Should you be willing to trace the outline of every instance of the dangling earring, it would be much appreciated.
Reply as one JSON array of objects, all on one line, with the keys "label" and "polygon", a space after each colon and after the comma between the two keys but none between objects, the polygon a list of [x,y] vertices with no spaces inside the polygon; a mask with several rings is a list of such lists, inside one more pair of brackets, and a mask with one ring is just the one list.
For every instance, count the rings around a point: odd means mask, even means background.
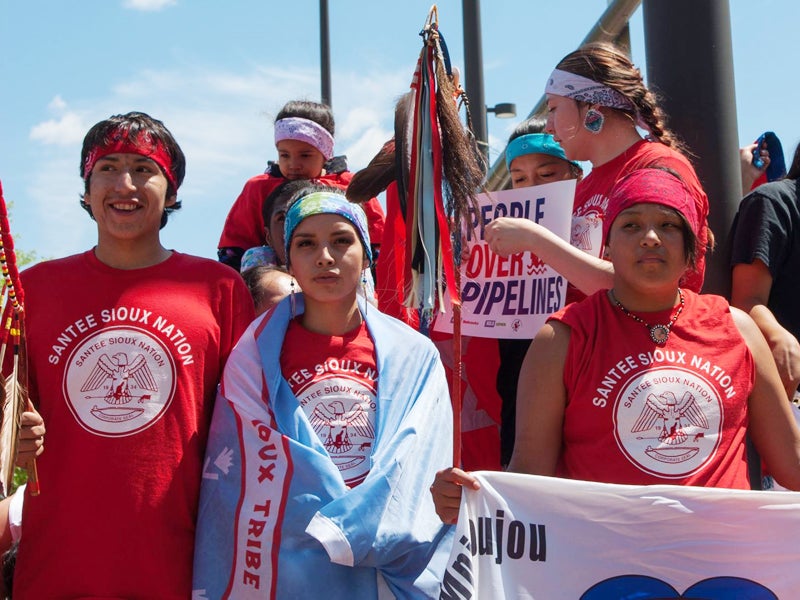
[{"label": "dangling earring", "polygon": [[365,309],[364,311],[366,316],[370,302],[367,293],[367,287],[366,270],[363,270],[362,273],[361,283],[362,287],[362,292],[364,297],[365,305]]},{"label": "dangling earring", "polygon": [[290,284],[290,306],[292,318],[296,318],[296,287],[294,278],[292,278]]},{"label": "dangling earring", "polygon": [[603,127],[605,118],[603,114],[598,110],[592,107],[588,109],[584,119],[584,128],[593,134],[599,134]]}]

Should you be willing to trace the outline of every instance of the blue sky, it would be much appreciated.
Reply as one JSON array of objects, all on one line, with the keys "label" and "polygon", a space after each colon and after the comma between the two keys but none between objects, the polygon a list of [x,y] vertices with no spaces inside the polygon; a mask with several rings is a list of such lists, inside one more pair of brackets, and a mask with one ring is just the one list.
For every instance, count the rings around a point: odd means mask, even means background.
[{"label": "blue sky", "polygon": [[[162,233],[165,246],[212,258],[226,213],[245,182],[275,157],[272,135],[273,116],[288,99],[320,100],[319,66],[318,1],[107,0],[0,2],[0,174],[7,201],[13,201],[12,225],[19,247],[50,258],[86,250],[96,242],[95,226],[77,204],[82,188],[78,168],[81,139],[91,125],[112,114],[139,109],[165,121],[187,154],[187,177],[179,195],[184,205]],[[432,0],[376,1],[330,0],[332,102],[337,125],[336,153],[347,154],[352,171],[364,166],[391,134],[393,103],[408,87],[420,48],[419,34]],[[606,7],[606,0],[562,0],[547,2],[526,0],[484,1],[481,6],[486,104],[513,102],[519,107],[517,119],[502,120],[489,115],[491,156],[494,160],[515,124],[524,117],[540,97],[546,77],[561,57],[576,47]],[[766,129],[778,133],[789,161],[800,136],[797,124],[798,83],[793,62],[800,10],[795,0],[730,0],[740,145],[750,142]],[[455,64],[464,67],[460,0],[438,2],[440,25]],[[641,7],[631,21],[633,60],[645,70]]]}]

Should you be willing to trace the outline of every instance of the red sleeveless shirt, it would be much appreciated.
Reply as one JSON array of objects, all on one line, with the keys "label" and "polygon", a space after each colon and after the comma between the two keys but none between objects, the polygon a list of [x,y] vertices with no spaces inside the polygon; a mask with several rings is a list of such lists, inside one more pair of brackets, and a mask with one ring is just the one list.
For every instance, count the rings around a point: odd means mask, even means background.
[{"label": "red sleeveless shirt", "polygon": [[[670,484],[749,489],[745,451],[748,399],[755,377],[754,360],[730,313],[729,305],[722,297],[696,294],[684,289],[685,305],[664,346],[651,341],[648,328],[628,316],[611,303],[604,290],[556,313],[552,318],[570,326],[571,332],[563,376],[568,402],[565,413],[561,473],[569,478],[624,484]],[[667,323],[675,309],[656,313],[638,314],[647,324]]]}]

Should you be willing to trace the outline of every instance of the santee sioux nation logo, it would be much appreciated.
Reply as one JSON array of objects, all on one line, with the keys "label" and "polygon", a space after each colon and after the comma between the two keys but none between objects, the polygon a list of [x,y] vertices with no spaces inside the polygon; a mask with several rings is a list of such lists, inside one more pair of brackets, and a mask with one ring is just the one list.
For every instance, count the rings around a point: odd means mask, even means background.
[{"label": "santee sioux nation logo", "polygon": [[161,342],[146,331],[133,327],[118,327],[106,329],[88,338],[73,351],[69,358],[64,381],[64,390],[68,406],[78,422],[88,431],[103,436],[124,436],[134,434],[150,426],[162,416],[171,402],[175,392],[175,366],[171,355]]},{"label": "santee sioux nation logo", "polygon": [[[361,382],[339,375],[339,376],[317,380],[297,394],[312,426],[325,447],[331,459],[339,469],[346,484],[352,486],[361,483],[369,472],[369,461],[375,437],[374,424],[376,403],[374,391],[370,389]],[[325,398],[315,401],[311,399],[316,397]]]},{"label": "santee sioux nation logo", "polygon": [[615,405],[615,433],[619,447],[630,461],[645,472],[664,478],[682,478],[696,472],[714,455],[719,444],[722,424],[721,400],[715,388],[706,380],[693,372],[674,367],[651,370],[634,377],[621,389]]},{"label": "santee sioux nation logo", "polygon": [[579,216],[574,216],[572,220],[571,231],[571,244],[576,247],[587,252],[593,253],[602,243],[601,237],[602,231],[602,219],[600,215],[597,211],[590,211],[589,213]]}]

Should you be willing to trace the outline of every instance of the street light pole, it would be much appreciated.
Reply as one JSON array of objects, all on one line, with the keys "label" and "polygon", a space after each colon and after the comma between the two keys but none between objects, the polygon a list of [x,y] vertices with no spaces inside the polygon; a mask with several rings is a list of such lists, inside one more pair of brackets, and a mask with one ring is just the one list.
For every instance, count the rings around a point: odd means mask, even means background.
[{"label": "street light pole", "polygon": [[469,99],[470,113],[474,134],[488,166],[488,144],[487,117],[484,90],[481,23],[480,16],[480,0],[462,0],[462,13],[464,48],[465,76],[465,90]]},{"label": "street light pole", "polygon": [[[487,114],[486,121],[486,130],[488,133],[488,113],[493,113],[498,118],[507,119],[516,117],[517,114],[516,109],[516,104],[506,102],[502,103],[499,103],[492,107],[484,107]],[[487,152],[486,156],[489,157],[488,142],[487,140]]]},{"label": "street light pole", "polygon": [[329,31],[328,0],[320,0],[319,4],[320,20],[320,41],[321,63],[321,102],[327,106],[332,107],[331,81],[330,66],[330,44]]},{"label": "street light pole", "polygon": [[[695,168],[710,203],[709,224],[715,235],[717,250],[709,254],[703,291],[726,296],[730,291],[730,272],[728,235],[742,193],[738,147],[738,136],[730,10],[728,0],[673,0],[669,3],[645,0],[643,16],[647,64],[648,83],[662,94],[662,108],[670,117],[670,126],[683,140],[697,158]],[[667,32],[681,30],[681,43],[677,45]]]}]

